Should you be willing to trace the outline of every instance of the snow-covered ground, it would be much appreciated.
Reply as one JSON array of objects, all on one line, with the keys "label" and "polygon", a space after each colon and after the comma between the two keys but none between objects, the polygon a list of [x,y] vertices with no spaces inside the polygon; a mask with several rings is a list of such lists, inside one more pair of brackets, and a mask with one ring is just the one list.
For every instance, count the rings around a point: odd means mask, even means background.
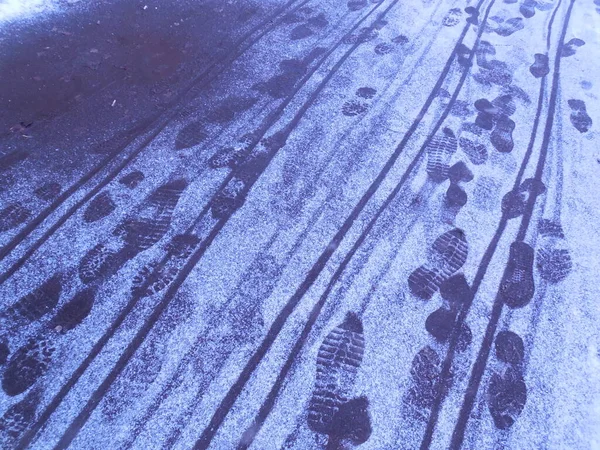
[{"label": "snow-covered ground", "polygon": [[[3,358],[0,427],[5,448],[387,449],[583,449],[600,447],[600,312],[594,280],[599,268],[600,210],[597,75],[600,71],[600,16],[594,5],[576,1],[461,0],[323,0],[145,3],[108,2],[46,22],[29,47],[16,43],[4,54],[20,89],[0,91],[10,105],[0,119],[7,129],[0,159],[0,354]],[[15,2],[6,20],[62,6]]]}]

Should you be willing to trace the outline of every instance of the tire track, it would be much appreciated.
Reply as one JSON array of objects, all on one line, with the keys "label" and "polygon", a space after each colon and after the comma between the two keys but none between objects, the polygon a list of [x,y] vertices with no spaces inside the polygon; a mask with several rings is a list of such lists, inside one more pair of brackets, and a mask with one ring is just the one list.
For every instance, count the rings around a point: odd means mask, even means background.
[{"label": "tire track", "polygon": [[[288,317],[316,279],[340,244],[343,238],[375,192],[391,170],[409,139],[414,133],[432,103],[451,68],[456,52],[470,27],[469,22],[465,27],[457,44],[435,86],[416,118],[392,156],[351,213],[312,268],[303,282],[296,292],[278,315],[260,346],[249,361],[236,381],[220,404],[209,423],[196,443],[195,449],[206,449],[250,377],[268,350],[283,327]],[[292,352],[296,351],[297,345],[302,346],[304,333],[309,330],[319,314],[325,300],[332,286],[331,282],[328,289],[312,311],[308,323]],[[258,417],[267,416],[275,400],[273,395],[262,406]],[[401,186],[418,159],[415,159],[401,181]],[[291,357],[281,371],[287,373],[291,364]],[[493,4],[493,0],[486,10],[486,19]],[[281,373],[276,384],[280,384],[284,381]],[[358,246],[366,237],[366,233],[362,233]],[[368,232],[375,222],[371,221],[365,231]],[[477,10],[481,7],[483,1],[479,1]],[[463,82],[467,75],[462,75]],[[480,34],[484,31],[481,26]],[[474,52],[469,56],[472,59]],[[384,210],[380,209],[378,215]],[[390,197],[385,202],[389,203]],[[458,95],[456,91],[454,98]]]},{"label": "tire track", "polygon": [[[230,211],[228,215],[213,220],[205,218],[211,207],[212,200],[203,210],[189,230],[193,230],[198,225],[203,225],[200,235],[208,234],[175,278],[162,299],[126,349],[109,375],[95,392],[84,409],[71,425],[59,443],[58,448],[67,445],[75,436],[78,430],[85,422],[114,380],[122,370],[128,360],[142,343],[151,328],[174,296],[180,286],[215,238],[228,221],[234,211]],[[19,443],[17,448],[25,448],[32,443],[35,436],[48,420],[54,411],[123,322],[136,305],[138,298],[134,296],[100,340],[95,344],[90,353],[53,399],[31,429],[25,434]],[[289,135],[318,96],[328,82],[362,42],[357,41],[334,66],[287,126],[277,136]],[[234,175],[244,171],[248,174],[248,169],[254,169],[257,173],[264,169],[280,148],[272,147],[267,154],[263,153],[261,162],[250,167],[246,166],[228,176],[221,186],[225,188]],[[333,46],[321,60],[321,64],[366,20],[381,6],[379,2],[365,15]],[[316,72],[317,66],[303,79],[302,86]],[[248,192],[255,180],[245,186],[243,191],[244,195]],[[261,130],[262,135],[266,134],[271,125],[271,122]],[[260,136],[253,144],[257,146],[260,140]],[[149,287],[149,282],[145,282],[145,287]],[[282,107],[279,115],[284,112]]]},{"label": "tire track", "polygon": [[[489,353],[495,330],[503,304],[502,299],[497,295],[481,349],[472,371],[462,408],[451,439],[450,448],[457,449],[461,447],[469,416],[472,410],[477,392]],[[459,313],[455,328],[452,334],[449,347],[441,370],[440,379],[446,379],[449,375],[459,334],[460,327],[464,322],[475,295],[482,281],[498,243],[505,229],[509,218],[504,211],[495,234],[489,244],[480,263],[471,288],[472,292],[471,300],[465,303]],[[560,65],[560,51],[564,40],[574,1],[572,0],[567,11],[560,39],[555,61],[553,85],[551,91],[546,124],[534,181],[540,181],[551,132],[557,93],[556,82]],[[445,388],[441,382],[421,445],[421,449],[428,449],[431,444],[433,433],[445,394]],[[543,104],[542,94],[540,95],[534,127],[528,148],[518,176],[521,178],[532,152],[539,123]],[[525,213],[531,216],[536,195],[530,195],[527,203]],[[522,220],[519,236],[523,234],[523,222]],[[543,94],[544,81],[539,89]],[[517,178],[516,186],[521,181]],[[552,20],[549,25],[551,28]]]},{"label": "tire track", "polygon": [[[214,61],[186,88],[175,98],[167,111],[150,120],[148,125],[141,125],[142,131],[135,129],[132,137],[126,138],[124,144],[118,146],[118,150],[110,155],[87,174],[66,190],[43,211],[26,225],[18,234],[0,249],[0,262],[18,246],[40,225],[69,198],[110,164],[116,157],[145,132],[155,126],[154,130],[145,137],[140,144],[101,181],[84,196],[68,209],[65,214],[40,237],[35,242],[27,251],[0,276],[0,285],[15,273],[41,246],[51,236],[74,214],[103,188],[121,173],[123,169],[137,157],[167,125],[179,110],[178,106],[188,95],[193,94],[194,90],[211,82],[225,70],[238,58],[269,32],[279,26],[281,19],[274,21],[278,16],[300,0],[289,0],[286,4],[276,10],[277,11],[247,33],[234,46],[234,52],[237,48],[237,53],[231,52],[220,61]],[[241,46],[266,24],[268,26],[240,50]],[[294,12],[311,0],[303,0],[290,12]],[[211,77],[211,72],[216,69],[215,73]]]}]

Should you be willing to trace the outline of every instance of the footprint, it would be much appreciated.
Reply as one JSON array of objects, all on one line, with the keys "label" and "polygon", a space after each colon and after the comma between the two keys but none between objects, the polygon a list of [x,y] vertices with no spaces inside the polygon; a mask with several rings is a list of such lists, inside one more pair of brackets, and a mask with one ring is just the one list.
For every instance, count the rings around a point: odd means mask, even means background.
[{"label": "footprint", "polygon": [[527,204],[531,195],[536,197],[545,193],[546,189],[545,185],[540,181],[530,178],[524,181],[516,190],[509,191],[502,199],[502,211],[509,219],[518,217],[524,213]]},{"label": "footprint", "polygon": [[120,179],[119,182],[130,189],[134,189],[138,184],[144,180],[145,176],[141,171],[133,171]]},{"label": "footprint", "polygon": [[439,133],[434,136],[428,144],[425,151],[427,155],[427,163],[426,170],[429,177],[433,182],[440,183],[448,178],[448,171],[450,158],[457,151],[457,141],[453,131],[446,127]]},{"label": "footprint", "polygon": [[506,270],[500,285],[499,295],[503,302],[511,308],[519,308],[528,304],[534,295],[535,288],[533,276],[533,270],[534,252],[531,246],[523,242],[513,242],[510,247],[509,258]]},{"label": "footprint", "polygon": [[487,161],[488,157],[488,152],[486,147],[482,144],[474,142],[469,139],[461,137],[459,139],[459,143],[460,147],[467,156],[472,164],[477,165],[483,164]]},{"label": "footprint", "polygon": [[59,300],[62,288],[61,280],[59,276],[54,276],[49,279],[40,286],[24,296],[13,305],[8,308],[4,314],[12,320],[19,322],[34,322],[55,308]]},{"label": "footprint", "polygon": [[356,91],[355,95],[359,97],[367,99],[371,99],[376,95],[377,91],[376,89],[369,87],[361,87]]},{"label": "footprint", "polygon": [[459,161],[452,166],[448,170],[448,177],[451,183],[470,182],[474,177],[472,172],[466,165],[463,161]]},{"label": "footprint", "polygon": [[558,283],[564,280],[570,273],[572,269],[572,260],[564,238],[564,234],[559,223],[545,219],[540,222],[538,228],[540,238],[536,255],[536,264],[541,278],[551,283]]},{"label": "footprint", "polygon": [[494,29],[494,32],[499,35],[505,37],[509,36],[518,31],[523,29],[524,27],[523,19],[519,17],[515,17],[502,22],[499,26]]},{"label": "footprint", "polygon": [[214,169],[228,167],[233,169],[242,161],[243,157],[243,151],[236,149],[232,147],[229,147],[218,150],[208,161],[208,166]]},{"label": "footprint", "polygon": [[465,68],[471,67],[472,63],[470,59],[471,57],[471,51],[466,45],[461,43],[456,47],[455,54],[457,58],[457,63],[461,66]]},{"label": "footprint", "polygon": [[490,103],[501,112],[499,113],[509,116],[513,115],[516,111],[516,105],[513,99],[512,95],[503,94],[497,97]]},{"label": "footprint", "polygon": [[365,395],[342,404],[333,417],[331,424],[331,431],[328,442],[327,449],[335,450],[348,448],[348,442],[354,446],[360,445],[364,443],[368,440],[372,433],[371,420],[368,412],[369,402]]},{"label": "footprint", "polygon": [[318,47],[310,52],[303,60],[295,59],[284,60],[279,63],[279,68],[282,72],[273,76],[266,81],[257,83],[252,88],[277,99],[284,98],[292,92],[296,84],[306,72],[309,66],[312,62],[326,51],[324,48]]},{"label": "footprint", "polygon": [[0,443],[3,448],[16,448],[16,442],[35,420],[36,416],[36,408],[40,403],[39,393],[33,392],[26,396],[20,401],[12,405],[8,408],[0,419]]},{"label": "footprint", "polygon": [[473,78],[479,83],[486,86],[496,85],[506,87],[512,83],[512,72],[506,63],[498,60],[493,60],[488,62],[486,66],[482,68],[481,66],[479,72],[473,74]]},{"label": "footprint", "polygon": [[204,121],[202,120],[200,121],[192,122],[181,129],[178,134],[175,141],[175,150],[181,150],[189,148],[199,144],[205,140],[209,136],[205,130],[204,125]]},{"label": "footprint", "polygon": [[118,270],[120,260],[118,251],[111,250],[102,244],[98,244],[87,253],[80,262],[78,269],[80,279],[84,284],[88,284],[99,279],[110,276]]},{"label": "footprint", "polygon": [[378,37],[378,31],[372,27],[363,27],[356,32],[345,38],[343,42],[350,45],[364,43],[374,39]]},{"label": "footprint", "polygon": [[440,284],[446,280],[462,267],[466,260],[468,251],[468,245],[463,231],[456,228],[444,233],[435,240],[428,253],[427,259],[427,263],[421,266],[411,273],[408,279],[408,284],[411,292],[416,296],[422,299],[429,300],[437,290]]},{"label": "footprint", "polygon": [[534,56],[535,59],[533,64],[530,67],[530,71],[534,77],[539,78],[546,76],[550,72],[549,65],[549,59],[547,55],[543,54],[536,53]]},{"label": "footprint", "polygon": [[471,114],[471,110],[468,102],[463,100],[456,100],[450,109],[450,114],[457,117],[465,118]]},{"label": "footprint", "polygon": [[367,5],[367,1],[365,0],[352,0],[348,1],[347,6],[350,11],[357,11],[366,7]]},{"label": "footprint", "polygon": [[34,193],[39,199],[47,202],[51,201],[57,197],[60,193],[62,189],[60,184],[55,182],[49,182],[36,189]]},{"label": "footprint", "polygon": [[7,343],[2,341],[0,341],[0,366],[4,365],[7,361],[10,354],[10,350]]},{"label": "footprint", "polygon": [[95,289],[87,288],[77,294],[60,309],[52,320],[51,326],[63,332],[71,330],[81,323],[90,313],[94,303],[95,297]]},{"label": "footprint", "polygon": [[473,294],[471,288],[466,280],[464,274],[458,274],[452,276],[440,284],[440,296],[449,303],[451,309],[456,310],[464,306],[469,306],[473,298]]},{"label": "footprint", "polygon": [[518,365],[522,363],[524,359],[524,344],[522,338],[515,333],[510,331],[502,331],[497,334],[495,341],[495,351],[497,359],[503,362],[514,365]]},{"label": "footprint", "polygon": [[514,144],[512,136],[515,126],[515,122],[511,120],[508,116],[502,114],[496,119],[495,126],[490,136],[490,141],[495,148],[500,152],[505,153],[509,153],[514,149]]},{"label": "footprint", "polygon": [[328,334],[321,345],[317,357],[316,380],[312,396],[309,402],[307,420],[309,428],[316,433],[329,434],[334,433],[333,425],[340,427],[338,422],[333,419],[340,410],[342,405],[347,402],[363,357],[364,349],[364,339],[361,319],[354,313],[348,312],[343,322]]},{"label": "footprint", "polygon": [[16,202],[8,206],[0,211],[0,232],[7,231],[17,227],[22,224],[26,222],[31,216],[31,211],[20,204],[21,203]]},{"label": "footprint", "polygon": [[441,359],[437,352],[430,346],[426,346],[417,353],[413,360],[410,372],[411,376],[412,385],[404,399],[404,402],[412,406],[418,410],[427,410],[432,407],[438,393],[441,370]]},{"label": "footprint", "polygon": [[458,8],[452,8],[443,19],[442,24],[447,27],[451,27],[455,26],[459,24],[462,16],[462,11]]},{"label": "footprint", "polygon": [[488,41],[482,40],[477,48],[476,53],[476,60],[479,67],[487,67],[489,63],[488,57],[496,55],[496,51],[494,46]]},{"label": "footprint", "polygon": [[527,389],[522,375],[518,369],[509,366],[502,374],[498,373],[494,373],[490,380],[487,396],[489,410],[493,419],[495,425],[498,429],[505,430],[511,427],[519,416],[524,408],[527,398]]},{"label": "footprint", "polygon": [[392,43],[397,44],[403,45],[407,43],[408,43],[409,39],[404,35],[400,35],[392,39]]},{"label": "footprint", "polygon": [[379,43],[374,49],[375,53],[379,55],[385,55],[390,53],[394,50],[394,46],[392,44],[388,43]]},{"label": "footprint", "polygon": [[582,40],[577,38],[574,38],[562,46],[561,51],[561,57],[568,57],[573,55],[577,52],[577,48],[581,47],[581,46],[585,45],[585,41]]},{"label": "footprint", "polygon": [[530,18],[534,16],[535,14],[535,10],[536,4],[535,0],[524,0],[520,7],[520,11],[522,15],[526,18]]},{"label": "footprint", "polygon": [[244,204],[246,192],[245,188],[246,184],[244,181],[238,178],[232,178],[227,185],[216,194],[211,201],[211,211],[214,218],[218,220],[224,219],[230,216]]},{"label": "footprint", "polygon": [[463,206],[467,203],[468,198],[466,193],[459,185],[455,183],[451,183],[445,194],[445,201],[448,206],[453,207],[457,207],[459,208]]},{"label": "footprint", "polygon": [[323,28],[330,24],[326,17],[323,13],[319,14],[319,15],[312,17],[307,20],[307,24],[310,26],[317,28]]},{"label": "footprint", "polygon": [[467,22],[474,25],[478,25],[479,23],[478,19],[479,13],[479,12],[476,8],[469,6],[464,9],[464,10],[468,15],[467,19],[466,20]]},{"label": "footprint", "polygon": [[304,39],[314,34],[314,32],[311,28],[304,24],[301,24],[293,29],[290,34],[290,38],[293,40],[299,40]]},{"label": "footprint", "polygon": [[456,316],[456,312],[442,307],[432,312],[427,318],[425,324],[426,330],[437,340],[441,342],[445,342],[449,339],[455,324]]},{"label": "footprint", "polygon": [[18,163],[23,161],[29,157],[29,153],[21,150],[17,150],[1,156],[0,157],[0,172],[7,170]]},{"label": "footprint", "polygon": [[211,123],[224,124],[233,120],[237,114],[246,111],[256,104],[258,99],[254,97],[249,97],[229,96],[217,107],[207,114],[206,120]]},{"label": "footprint", "polygon": [[86,209],[84,213],[84,221],[87,223],[92,223],[97,221],[109,215],[116,209],[116,205],[113,201],[109,193],[105,191],[98,195],[91,201],[89,205]]},{"label": "footprint", "polygon": [[52,355],[55,351],[55,347],[49,337],[39,337],[30,339],[27,343],[16,351],[11,358],[3,375],[2,382],[2,387],[6,394],[10,396],[15,396],[24,392],[32,386],[39,378],[45,374],[50,364]]},{"label": "footprint", "polygon": [[184,191],[188,185],[187,181],[183,179],[176,179],[165,184],[156,189],[148,198],[134,217],[128,219],[115,230],[115,234],[118,234],[122,236],[127,246],[138,252],[150,248],[161,239],[166,233],[170,226],[173,213]]},{"label": "footprint", "polygon": [[346,101],[342,107],[342,113],[346,116],[350,117],[365,113],[368,109],[368,104],[357,100],[350,100]]},{"label": "footprint", "polygon": [[[430,314],[426,320],[425,327],[428,332],[439,342],[443,343],[448,342],[456,325],[457,314],[456,310],[450,310],[442,307]],[[472,333],[469,327],[463,323],[461,329],[456,348],[461,352],[465,350],[470,344],[472,340]]]},{"label": "footprint", "polygon": [[592,125],[592,121],[591,117],[587,114],[585,102],[583,100],[572,99],[568,100],[568,104],[571,109],[570,120],[573,125],[580,133],[588,132]]},{"label": "footprint", "polygon": [[128,218],[117,226],[113,233],[114,238],[103,244],[98,244],[83,257],[79,266],[79,275],[82,282],[86,284],[111,276],[127,261],[132,258],[138,253],[151,247],[159,241],[165,235],[169,228],[174,210],[183,192],[187,186],[187,181],[179,179],[167,183],[159,187],[150,195],[133,216]]}]

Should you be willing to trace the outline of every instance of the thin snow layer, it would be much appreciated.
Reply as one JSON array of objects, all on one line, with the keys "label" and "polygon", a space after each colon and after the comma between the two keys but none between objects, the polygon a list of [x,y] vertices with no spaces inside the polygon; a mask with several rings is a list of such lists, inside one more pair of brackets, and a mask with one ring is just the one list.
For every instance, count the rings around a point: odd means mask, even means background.
[{"label": "thin snow layer", "polygon": [[[591,86],[600,84],[599,33],[587,24],[594,12],[576,3],[564,40],[580,39],[566,49],[557,49],[569,2],[537,3],[538,10],[521,12],[519,3],[497,2],[492,8],[479,53],[469,69],[454,60],[438,92],[433,89],[469,15],[453,0],[398,2],[377,25],[336,44],[376,2],[313,1],[262,37],[157,129],[151,127],[141,153],[101,189],[112,202],[90,201],[64,223],[0,289],[8,306],[58,272],[64,282],[58,309],[84,289],[94,289],[94,307],[78,326],[64,332],[47,331],[52,314],[7,334],[12,352],[33,337],[46,336],[57,349],[46,371],[28,392],[0,398],[0,415],[35,392],[33,422],[53,406],[32,447],[54,449],[62,435],[72,438],[71,448],[192,448],[235,385],[235,396],[215,430],[210,449],[229,449],[251,443],[252,449],[320,449],[411,450],[420,447],[429,420],[439,371],[450,353],[449,379],[432,432],[430,449],[449,449],[481,350],[489,349],[464,432],[463,449],[586,449],[600,446],[600,310],[595,280],[600,270],[600,213],[598,180],[600,106]],[[535,251],[532,273],[513,276],[522,282],[515,297],[527,292],[530,274],[536,290],[524,305],[501,308],[493,334],[513,332],[523,343],[523,351],[506,356],[497,340],[484,340],[493,323],[494,304],[523,218],[518,211],[499,229],[503,209],[520,207],[505,200],[523,166],[521,181],[534,177],[541,153],[547,152],[542,184],[524,241]],[[464,323],[469,335],[453,354],[435,314],[457,307],[438,283],[459,273],[472,285],[485,262],[485,270]],[[252,148],[257,161],[275,147],[273,158],[253,180],[251,164],[231,173],[244,149]],[[545,81],[531,70],[535,55],[549,54],[551,67],[563,52],[559,84],[551,73]],[[326,404],[340,409],[363,404],[330,429],[315,425]],[[549,146],[542,147],[552,85],[558,96]],[[544,263],[548,249],[567,250],[573,265]],[[435,95],[410,140],[398,146],[431,93]],[[428,279],[419,290],[417,274],[437,270],[440,279],[427,295]],[[359,202],[384,168],[390,169],[366,204]],[[426,139],[451,100],[455,104],[426,148]],[[254,184],[239,209],[227,207],[250,181]],[[149,244],[143,248],[127,243],[136,225]],[[140,183],[126,188],[122,175],[143,173]],[[460,243],[446,253],[438,249],[450,235]],[[463,162],[469,173],[448,175],[449,166]],[[3,196],[15,205],[27,194],[15,190]],[[528,150],[537,113],[541,121],[530,156]],[[464,36],[467,49],[474,47],[477,27]],[[329,249],[336,250],[318,271],[312,268]],[[466,193],[465,204],[453,204],[452,190]],[[114,266],[89,263],[107,253]],[[531,184],[519,183],[518,195],[535,192]],[[342,228],[357,204],[362,206],[353,223]],[[31,192],[41,181],[31,177],[23,182]],[[101,273],[91,282],[82,275],[82,269]],[[285,146],[262,138],[286,135]],[[154,288],[136,300],[135,288]],[[58,178],[37,168],[40,180]],[[377,13],[396,3],[384,0]],[[31,200],[26,207],[40,208],[41,201]],[[359,28],[375,23],[376,13]],[[76,177],[90,169],[83,164]],[[18,258],[9,254],[7,267]],[[344,228],[343,240],[333,239]]]},{"label": "thin snow layer", "polygon": [[54,11],[61,7],[61,3],[64,6],[66,2],[58,0],[0,0],[0,25],[4,22],[9,22],[17,20],[33,18],[38,15]]}]

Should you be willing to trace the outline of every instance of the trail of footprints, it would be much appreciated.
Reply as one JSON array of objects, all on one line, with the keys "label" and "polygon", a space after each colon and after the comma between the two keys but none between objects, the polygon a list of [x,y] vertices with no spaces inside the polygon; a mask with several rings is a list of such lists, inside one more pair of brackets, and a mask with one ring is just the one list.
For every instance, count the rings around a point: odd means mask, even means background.
[{"label": "trail of footprints", "polygon": [[[45,328],[15,351],[4,335],[0,339],[0,364],[5,364],[1,385],[6,395],[17,396],[29,390],[23,399],[9,407],[0,419],[0,432],[6,446],[18,438],[34,419],[40,393],[37,387],[30,389],[48,370],[65,334],[79,325],[92,311],[98,286],[140,252],[155,246],[169,230],[174,210],[189,181],[177,178],[156,189],[135,213],[117,226],[110,237],[89,251],[77,266],[83,288],[54,313],[61,300],[63,274],[57,274],[0,313],[2,323],[23,327],[52,315]],[[472,77],[480,85],[501,90],[491,101],[483,97],[471,103],[456,100],[451,114],[464,119],[456,133],[449,127],[442,128],[428,143],[426,170],[428,178],[437,185],[449,181],[444,202],[457,211],[469,200],[462,184],[471,182],[475,176],[464,161],[449,164],[459,148],[474,167],[488,163],[490,150],[506,154],[513,151],[515,122],[511,119],[519,103],[529,104],[524,92],[512,83],[512,69],[504,62],[492,58],[497,52],[491,43],[482,40],[476,54],[477,71]],[[438,290],[443,304],[426,318],[424,326],[432,341],[415,354],[410,371],[411,383],[402,400],[422,419],[426,419],[438,392],[449,389],[453,379],[440,380],[443,351],[455,329],[460,306],[472,302],[473,294],[464,274],[458,273],[466,262],[468,251],[466,232],[455,227],[439,235],[428,249],[426,261],[408,276],[408,290],[420,300],[431,300]],[[344,320],[325,337],[317,355],[315,384],[305,415],[309,429],[321,437],[325,449],[341,449],[367,442],[372,432],[368,397],[354,395],[356,377],[366,347],[360,316],[349,311]],[[505,305],[513,309],[526,306],[534,296],[534,266],[544,281],[557,284],[567,278],[573,267],[563,230],[559,222],[545,219],[539,222],[537,252],[525,242],[513,242],[498,293]],[[489,412],[497,429],[510,429],[525,407],[528,396],[523,367],[525,350],[522,337],[505,329],[495,336],[493,373],[489,379],[486,396]],[[145,298],[165,289],[200,242],[194,234],[179,234],[165,245],[166,260],[141,269],[132,282],[132,295]],[[257,97],[231,97],[203,119],[184,126],[178,134],[173,147],[180,151],[200,144],[210,137],[210,124],[227,123],[256,103]],[[317,47],[302,60],[283,60],[279,65],[280,73],[253,86],[254,91],[279,99],[288,95],[310,66],[325,50]],[[529,178],[502,197],[502,212],[512,219],[521,216],[530,197],[544,195],[545,185]],[[303,40],[329,24],[325,16],[303,7],[284,21],[295,26],[290,33],[290,40]],[[233,181],[210,204],[214,218],[226,217],[243,204],[238,194],[243,190],[244,180]],[[240,167],[252,136],[244,136],[233,146],[219,150],[207,163],[214,169]],[[144,367],[141,377],[131,377],[141,393],[160,371],[163,359],[151,357],[161,350],[150,344],[146,356],[135,360]],[[100,192],[88,205],[82,219],[90,224],[109,216],[116,208],[109,191]],[[0,232],[11,230],[28,221],[32,212],[17,202],[0,210]],[[343,115],[350,117],[366,113],[377,89],[365,86],[340,108]],[[523,18],[495,16],[486,25],[487,32],[507,37],[524,28]],[[586,133],[593,125],[583,100],[569,99],[570,122],[581,133]],[[129,382],[109,396],[103,408],[110,418],[128,405],[124,398],[136,390]],[[452,8],[443,20],[443,26],[452,27],[464,20],[478,25],[477,10]],[[493,178],[480,177],[474,194],[479,203],[499,194],[497,184]],[[52,202],[63,190],[58,182],[47,182],[33,192],[40,201]],[[529,70],[534,78],[542,78],[550,72],[548,55],[536,53]],[[0,155],[0,171],[9,171],[28,157],[24,151]],[[549,9],[547,3],[525,0],[518,7],[524,19]],[[134,170],[118,179],[121,185],[132,190],[146,179],[142,171]],[[365,28],[352,35],[345,44],[370,41],[377,37],[377,29]],[[473,336],[468,325],[462,324],[456,349],[461,353],[470,346]],[[402,34],[388,43],[378,43],[373,50],[380,56],[391,52],[395,46],[408,42]],[[562,58],[574,55],[585,43],[576,37],[562,47]],[[458,49],[458,63],[466,67],[470,50],[464,45]],[[349,11],[365,8],[367,1],[348,1]]]}]

